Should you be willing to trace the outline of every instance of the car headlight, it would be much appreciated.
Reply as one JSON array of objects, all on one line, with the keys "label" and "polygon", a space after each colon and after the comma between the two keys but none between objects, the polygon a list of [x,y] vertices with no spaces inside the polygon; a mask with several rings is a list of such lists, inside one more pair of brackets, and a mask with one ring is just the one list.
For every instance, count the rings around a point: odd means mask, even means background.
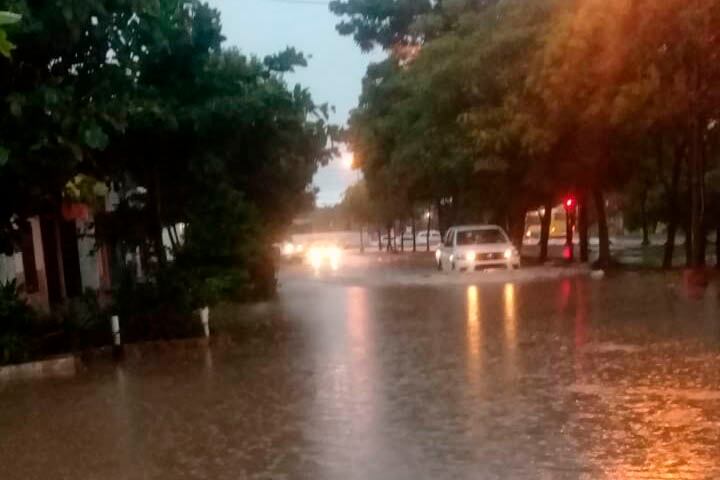
[{"label": "car headlight", "polygon": [[473,262],[476,260],[477,256],[475,252],[468,252],[466,255],[466,260],[469,262]]},{"label": "car headlight", "polygon": [[317,248],[311,248],[307,254],[307,260],[313,267],[318,268],[322,263],[322,252]]},{"label": "car headlight", "polygon": [[295,251],[295,246],[291,243],[285,243],[282,248],[282,253],[287,256],[292,255]]},{"label": "car headlight", "polygon": [[509,248],[504,251],[504,258],[509,260],[510,259],[513,257],[513,253],[512,249]]},{"label": "car headlight", "polygon": [[330,259],[334,261],[338,260],[341,256],[341,252],[340,248],[336,247],[329,247],[327,250],[327,255]]},{"label": "car headlight", "polygon": [[435,256],[437,261],[439,261],[441,257],[441,253],[440,249],[439,249],[435,251]]}]

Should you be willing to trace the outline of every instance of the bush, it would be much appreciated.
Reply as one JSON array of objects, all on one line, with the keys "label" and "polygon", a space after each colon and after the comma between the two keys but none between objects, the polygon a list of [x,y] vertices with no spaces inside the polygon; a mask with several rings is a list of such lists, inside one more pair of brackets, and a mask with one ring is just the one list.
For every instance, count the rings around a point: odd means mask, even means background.
[{"label": "bush", "polygon": [[15,281],[0,284],[0,364],[23,362],[32,356],[32,340],[35,328],[35,316],[33,311],[20,296]]},{"label": "bush", "polygon": [[124,343],[150,340],[163,340],[198,336],[202,334],[202,328],[194,312],[198,307],[194,288],[187,275],[173,267],[166,267],[144,281],[137,281],[130,271],[125,273],[113,293],[113,313],[120,315],[121,329]]},{"label": "bush", "polygon": [[47,354],[81,350],[111,344],[112,336],[110,325],[110,315],[107,309],[102,308],[98,299],[97,292],[88,288],[81,296],[67,300],[64,304],[60,306],[48,317],[40,325],[46,333],[42,346],[43,353]]}]

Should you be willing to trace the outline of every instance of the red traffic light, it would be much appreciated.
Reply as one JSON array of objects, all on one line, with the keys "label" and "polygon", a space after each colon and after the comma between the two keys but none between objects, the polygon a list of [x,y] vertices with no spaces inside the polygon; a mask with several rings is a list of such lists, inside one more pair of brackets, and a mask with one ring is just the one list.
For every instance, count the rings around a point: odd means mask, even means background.
[{"label": "red traffic light", "polygon": [[573,197],[567,197],[564,202],[564,206],[566,210],[570,211],[575,209],[577,204],[576,199]]}]

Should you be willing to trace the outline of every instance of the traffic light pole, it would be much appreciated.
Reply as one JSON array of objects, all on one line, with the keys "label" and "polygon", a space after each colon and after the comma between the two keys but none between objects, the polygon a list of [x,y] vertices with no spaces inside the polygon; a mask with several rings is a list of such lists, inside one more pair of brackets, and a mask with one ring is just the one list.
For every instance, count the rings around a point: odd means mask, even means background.
[{"label": "traffic light pole", "polygon": [[574,223],[573,218],[574,216],[572,212],[566,211],[566,244],[567,253],[565,256],[568,261],[571,262],[574,260],[573,229]]},{"label": "traffic light pole", "polygon": [[574,235],[575,217],[578,205],[576,199],[570,195],[564,202],[566,217],[566,240],[565,247],[566,251],[564,256],[568,262],[574,261]]}]

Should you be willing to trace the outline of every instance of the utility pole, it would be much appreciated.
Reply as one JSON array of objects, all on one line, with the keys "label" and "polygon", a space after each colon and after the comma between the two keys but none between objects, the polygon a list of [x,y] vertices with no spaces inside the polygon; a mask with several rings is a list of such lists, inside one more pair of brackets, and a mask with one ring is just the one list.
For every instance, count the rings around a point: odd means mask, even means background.
[{"label": "utility pole", "polygon": [[574,258],[574,228],[576,221],[577,201],[574,196],[570,195],[565,200],[563,204],[566,214],[566,239],[564,257],[569,262],[573,262]]}]

